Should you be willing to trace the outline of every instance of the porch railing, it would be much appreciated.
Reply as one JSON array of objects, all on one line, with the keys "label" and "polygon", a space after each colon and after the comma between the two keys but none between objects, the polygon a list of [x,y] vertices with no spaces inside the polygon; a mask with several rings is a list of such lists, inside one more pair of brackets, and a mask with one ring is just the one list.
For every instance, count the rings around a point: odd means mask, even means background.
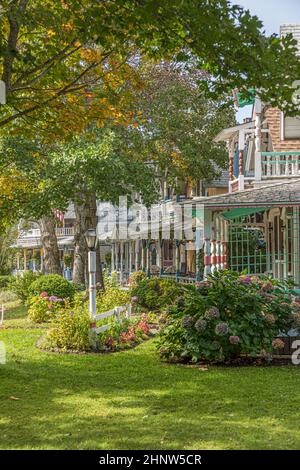
[{"label": "porch railing", "polygon": [[[63,236],[73,236],[74,234],[74,227],[58,227],[60,228],[56,228],[56,234],[58,237]],[[30,238],[34,237],[35,238],[39,238],[41,235],[40,229],[32,229],[22,233],[20,238]]]},{"label": "porch railing", "polygon": [[300,176],[300,151],[291,151],[289,152],[262,152],[261,157],[262,179],[277,178],[289,178],[297,176]]}]

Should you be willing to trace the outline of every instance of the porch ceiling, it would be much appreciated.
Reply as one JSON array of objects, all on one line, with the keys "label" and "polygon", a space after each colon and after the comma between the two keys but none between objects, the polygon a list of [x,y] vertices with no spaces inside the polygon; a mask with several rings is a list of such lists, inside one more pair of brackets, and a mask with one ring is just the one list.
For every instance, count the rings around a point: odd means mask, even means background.
[{"label": "porch ceiling", "polygon": [[287,182],[274,184],[254,189],[250,189],[234,193],[229,193],[220,196],[205,198],[199,198],[198,201],[194,200],[193,203],[198,202],[204,205],[204,207],[209,209],[248,207],[282,207],[287,206],[300,205],[300,178],[298,179]]}]

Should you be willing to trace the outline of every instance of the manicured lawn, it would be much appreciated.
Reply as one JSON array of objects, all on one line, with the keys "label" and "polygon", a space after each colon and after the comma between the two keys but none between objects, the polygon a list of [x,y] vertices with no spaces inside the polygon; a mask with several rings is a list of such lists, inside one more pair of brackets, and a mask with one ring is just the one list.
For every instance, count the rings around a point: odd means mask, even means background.
[{"label": "manicured lawn", "polygon": [[8,363],[0,366],[0,449],[248,449],[299,449],[300,445],[300,370],[295,367],[255,368],[212,368],[208,370],[163,364],[159,360],[155,353],[154,341],[149,341],[132,350],[108,355],[62,355],[39,352],[34,345],[44,330],[19,328],[0,329],[0,340],[4,341],[8,352]]}]

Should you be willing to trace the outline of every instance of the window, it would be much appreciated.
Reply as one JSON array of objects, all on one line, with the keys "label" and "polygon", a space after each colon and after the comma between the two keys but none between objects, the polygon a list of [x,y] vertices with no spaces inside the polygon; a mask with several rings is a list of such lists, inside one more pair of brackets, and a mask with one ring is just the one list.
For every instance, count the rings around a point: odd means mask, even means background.
[{"label": "window", "polygon": [[283,140],[286,139],[300,139],[300,117],[284,117],[283,120],[283,129],[282,136]]}]

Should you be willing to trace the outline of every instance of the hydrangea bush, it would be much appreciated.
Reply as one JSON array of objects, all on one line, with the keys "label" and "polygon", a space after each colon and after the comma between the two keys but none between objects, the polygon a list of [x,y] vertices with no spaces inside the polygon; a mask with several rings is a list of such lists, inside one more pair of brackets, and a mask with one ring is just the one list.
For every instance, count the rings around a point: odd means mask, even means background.
[{"label": "hydrangea bush", "polygon": [[39,295],[33,296],[30,300],[28,312],[28,317],[32,322],[38,323],[49,322],[56,314],[58,310],[63,306],[64,300],[56,296],[49,296],[47,292],[43,292]]},{"label": "hydrangea bush", "polygon": [[236,273],[228,271],[223,271],[210,276],[207,282],[199,283],[196,287],[187,289],[177,304],[169,309],[167,321],[160,334],[159,341],[159,348],[162,358],[184,358],[195,361],[203,360],[212,361],[219,361],[230,360],[244,354],[255,357],[262,353],[271,354],[283,347],[283,341],[275,337],[281,333],[285,333],[295,324],[299,325],[300,315],[300,303],[293,302],[292,297],[288,292],[286,284],[263,277],[240,276]]}]

